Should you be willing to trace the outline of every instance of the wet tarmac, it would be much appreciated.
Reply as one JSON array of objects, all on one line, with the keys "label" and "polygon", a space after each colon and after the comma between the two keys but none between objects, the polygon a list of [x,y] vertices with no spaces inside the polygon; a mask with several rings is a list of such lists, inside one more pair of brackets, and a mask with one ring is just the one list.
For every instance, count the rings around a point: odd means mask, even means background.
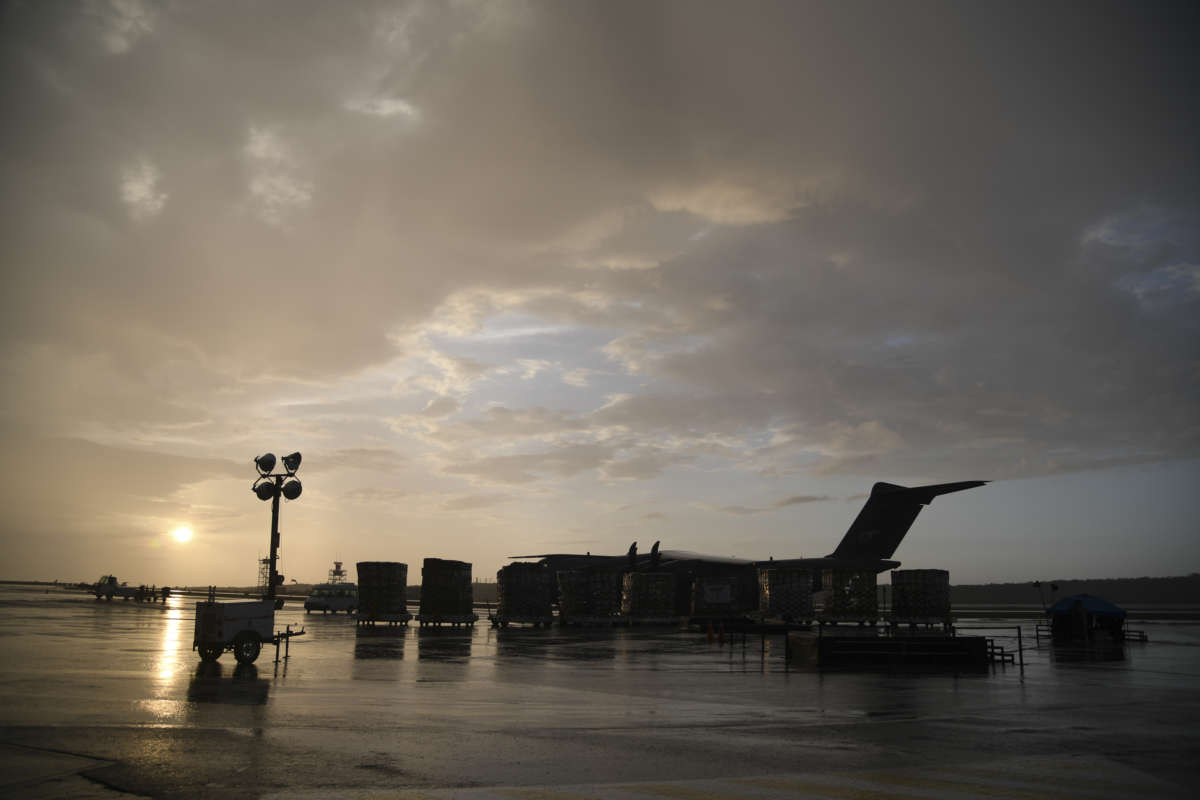
[{"label": "wet tarmac", "polygon": [[[1033,626],[1025,620],[1025,669],[1009,665],[970,675],[822,672],[785,663],[781,638],[712,641],[694,632],[639,629],[362,629],[346,616],[305,616],[295,603],[278,613],[277,626],[307,627],[307,635],[292,642],[290,659],[277,665],[268,646],[253,666],[236,667],[229,653],[210,669],[191,650],[194,598],[172,598],[167,606],[96,602],[82,593],[3,586],[0,600],[0,795],[15,797],[225,797],[429,796],[626,797],[1060,797],[1189,796],[1200,772],[1200,623],[1140,624],[1152,641],[1115,652],[1060,650],[1033,642]],[[986,620],[1002,644],[1014,644],[1016,621]]]}]

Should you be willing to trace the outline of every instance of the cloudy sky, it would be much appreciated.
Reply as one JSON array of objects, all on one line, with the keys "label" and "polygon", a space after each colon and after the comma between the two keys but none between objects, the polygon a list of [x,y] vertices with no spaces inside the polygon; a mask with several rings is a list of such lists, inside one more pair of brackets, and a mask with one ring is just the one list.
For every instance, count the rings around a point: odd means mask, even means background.
[{"label": "cloudy sky", "polygon": [[282,507],[283,569],[290,579],[319,580],[333,560],[404,560],[414,572],[425,555],[473,560],[477,577],[493,574],[509,554],[556,551],[622,552],[631,541],[727,555],[819,556],[832,551],[874,481],[996,480],[927,508],[896,555],[909,566],[950,568],[954,582],[1186,573],[1200,569],[1200,531],[1193,499],[1200,476],[1200,30],[1195,3],[579,2],[247,3],[114,1],[0,4],[0,431],[1,578],[92,579],[109,570],[135,583],[251,583],[268,543],[269,508],[250,493],[255,454],[303,451],[304,496]]}]

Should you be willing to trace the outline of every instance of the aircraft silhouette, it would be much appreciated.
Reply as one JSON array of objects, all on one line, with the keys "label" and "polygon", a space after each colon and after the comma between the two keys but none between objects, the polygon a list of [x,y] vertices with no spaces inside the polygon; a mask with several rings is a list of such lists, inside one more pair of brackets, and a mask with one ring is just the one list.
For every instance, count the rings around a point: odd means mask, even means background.
[{"label": "aircraft silhouette", "polygon": [[928,505],[938,496],[986,485],[987,481],[965,481],[961,482],[912,487],[880,482],[874,484],[866,502],[834,551],[825,557],[782,559],[747,559],[707,555],[679,550],[659,550],[659,542],[655,542],[649,554],[638,554],[636,541],[625,555],[610,556],[562,553],[510,556],[515,559],[539,559],[554,571],[592,568],[627,569],[633,571],[693,571],[697,569],[742,566],[758,566],[811,568],[816,575],[827,569],[845,569],[881,572],[899,567],[901,562],[891,559],[898,546],[913,524],[922,507]]}]

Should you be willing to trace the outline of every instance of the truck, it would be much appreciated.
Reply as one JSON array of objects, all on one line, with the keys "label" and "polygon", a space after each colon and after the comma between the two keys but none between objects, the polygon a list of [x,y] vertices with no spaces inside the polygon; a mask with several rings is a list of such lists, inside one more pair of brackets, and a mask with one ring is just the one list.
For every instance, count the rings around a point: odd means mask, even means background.
[{"label": "truck", "polygon": [[270,599],[239,602],[219,602],[211,600],[196,602],[193,650],[198,651],[202,662],[215,662],[225,650],[232,651],[238,664],[251,664],[257,659],[263,643],[275,643],[274,622],[275,601]]},{"label": "truck", "polygon": [[110,601],[115,597],[120,597],[126,600],[136,597],[139,587],[131,587],[118,581],[116,575],[102,575],[98,581],[93,585],[91,590],[97,600],[103,599]]}]

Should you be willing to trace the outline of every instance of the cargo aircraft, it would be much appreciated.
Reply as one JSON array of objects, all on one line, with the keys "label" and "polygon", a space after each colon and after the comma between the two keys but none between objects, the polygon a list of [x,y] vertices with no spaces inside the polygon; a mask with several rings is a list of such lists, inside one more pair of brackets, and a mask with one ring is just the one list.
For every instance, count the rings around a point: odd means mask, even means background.
[{"label": "cargo aircraft", "polygon": [[809,568],[818,582],[824,570],[837,569],[882,572],[901,566],[891,558],[922,508],[939,496],[985,485],[989,481],[965,481],[952,483],[910,487],[881,482],[875,483],[866,502],[835,550],[826,557],[783,559],[744,559],[705,555],[686,551],[670,550],[659,551],[659,543],[655,542],[649,554],[638,554],[635,541],[625,556],[594,556],[590,554],[546,554],[509,557],[517,559],[539,559],[553,571],[598,568],[691,573],[718,572],[735,567]]}]

